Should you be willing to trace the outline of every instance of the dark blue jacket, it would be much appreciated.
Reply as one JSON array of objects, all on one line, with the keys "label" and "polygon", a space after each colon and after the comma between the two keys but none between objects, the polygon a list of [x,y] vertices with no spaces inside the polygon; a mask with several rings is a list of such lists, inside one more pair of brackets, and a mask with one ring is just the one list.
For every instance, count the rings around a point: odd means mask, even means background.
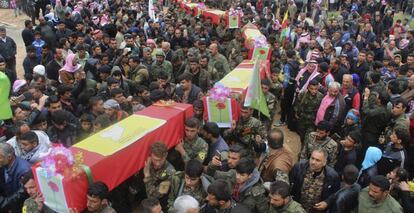
[{"label": "dark blue jacket", "polygon": [[21,178],[23,174],[30,170],[31,165],[26,161],[20,158],[21,157],[16,157],[16,158],[11,167],[8,169],[5,167],[0,168],[0,191],[3,196],[8,196],[14,193],[19,190],[20,184],[20,178]]},{"label": "dark blue jacket", "polygon": [[23,175],[30,170],[31,165],[26,161],[18,157],[17,156],[11,167],[9,168],[4,167],[0,168],[0,212],[14,212],[18,213],[21,212],[21,207],[24,201],[27,197],[26,193],[24,192],[24,188],[20,181]]}]

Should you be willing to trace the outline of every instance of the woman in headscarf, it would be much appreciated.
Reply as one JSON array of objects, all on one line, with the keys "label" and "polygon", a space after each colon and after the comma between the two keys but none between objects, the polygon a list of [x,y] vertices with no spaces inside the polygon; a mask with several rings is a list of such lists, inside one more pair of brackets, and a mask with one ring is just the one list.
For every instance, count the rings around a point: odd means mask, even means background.
[{"label": "woman in headscarf", "polygon": [[74,73],[78,71],[81,67],[80,63],[79,65],[75,54],[72,53],[67,56],[65,64],[63,68],[59,70],[59,78],[60,82],[67,85],[71,85],[75,82]]},{"label": "woman in headscarf", "polygon": [[382,156],[382,152],[379,148],[375,147],[369,147],[366,152],[364,160],[363,160],[361,169],[359,174],[358,181],[358,182],[361,186],[361,188],[363,188],[369,185],[371,177],[378,175],[378,171],[377,164],[380,160]]}]

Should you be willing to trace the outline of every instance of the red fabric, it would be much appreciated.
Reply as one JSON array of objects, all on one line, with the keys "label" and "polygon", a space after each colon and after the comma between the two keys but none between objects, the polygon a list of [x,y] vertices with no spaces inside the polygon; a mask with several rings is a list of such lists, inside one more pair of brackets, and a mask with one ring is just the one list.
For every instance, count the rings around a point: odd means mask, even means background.
[{"label": "red fabric", "polygon": [[[355,94],[353,99],[352,106],[353,109],[357,109],[359,112],[361,104],[360,103],[361,99],[360,94],[359,92],[355,92],[357,93]],[[343,96],[347,95],[347,91],[343,89],[342,88],[341,93]]]},{"label": "red fabric", "polygon": [[188,14],[192,14],[193,12],[191,8],[192,7],[190,7],[185,4],[183,4],[185,9],[186,9],[186,13]]},{"label": "red fabric", "polygon": [[[265,79],[267,77],[270,79],[271,74],[270,69],[270,61],[268,60],[261,60],[260,65],[260,74],[261,80]],[[242,61],[236,68],[243,68],[252,69],[253,72],[254,63],[253,65],[250,61],[251,60],[244,60],[246,61]],[[235,88],[231,88],[232,90]],[[246,89],[248,88],[243,88]]]},{"label": "red fabric", "polygon": [[199,8],[198,7],[194,7],[193,10],[193,11],[192,15],[196,17],[197,15],[198,17],[198,12]]},{"label": "red fabric", "polygon": [[[166,120],[166,123],[154,131],[146,135],[128,147],[110,156],[105,157],[99,154],[75,147],[70,148],[73,153],[82,152],[84,159],[84,164],[90,168],[94,181],[102,181],[107,184],[110,190],[114,188],[141,169],[142,169],[149,153],[149,146],[156,141],[163,141],[171,148],[176,145],[177,141],[184,136],[184,123],[185,119],[191,117],[193,113],[192,106],[187,104],[183,104],[177,103],[175,107],[163,107],[151,106],[137,113],[137,114]],[[68,202],[69,208],[76,208],[79,212],[86,208],[86,191],[88,186],[88,182],[86,175],[78,180],[68,180],[64,179],[65,194]]]},{"label": "red fabric", "polygon": [[202,13],[202,14],[205,20],[206,19],[209,17],[212,19],[212,23],[215,24],[219,24],[221,16],[218,15],[213,13],[209,12],[208,8],[207,10],[203,10]]}]

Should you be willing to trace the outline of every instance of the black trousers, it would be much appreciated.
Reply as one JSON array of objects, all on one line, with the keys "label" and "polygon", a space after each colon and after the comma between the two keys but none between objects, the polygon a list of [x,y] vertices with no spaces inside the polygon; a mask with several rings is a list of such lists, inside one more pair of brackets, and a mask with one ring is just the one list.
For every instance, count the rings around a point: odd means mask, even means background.
[{"label": "black trousers", "polygon": [[16,57],[14,57],[6,59],[6,67],[11,70],[15,73],[16,73]]},{"label": "black trousers", "polygon": [[282,122],[286,122],[288,119],[288,117],[291,113],[293,107],[292,106],[293,101],[295,92],[294,87],[295,86],[288,86],[285,90],[283,98],[281,102],[281,116],[280,121]]}]

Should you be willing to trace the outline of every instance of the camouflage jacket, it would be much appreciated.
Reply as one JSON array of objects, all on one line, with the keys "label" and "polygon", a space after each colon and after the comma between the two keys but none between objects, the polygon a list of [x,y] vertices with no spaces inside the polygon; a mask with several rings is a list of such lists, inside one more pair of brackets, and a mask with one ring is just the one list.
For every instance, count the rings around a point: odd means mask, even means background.
[{"label": "camouflage jacket", "polygon": [[[260,174],[256,168],[251,175],[253,176],[242,185],[239,189],[239,199],[238,203],[242,204],[248,208],[253,212],[261,213],[266,212],[267,204],[267,200],[265,194],[266,191],[260,179]],[[221,179],[226,180],[232,190],[234,190],[236,183],[236,170],[232,169],[226,172],[211,170],[207,172],[216,179]]]},{"label": "camouflage jacket", "polygon": [[229,66],[231,70],[232,70],[238,66],[243,60],[243,58],[241,54],[242,53],[233,53],[235,54],[230,53],[228,59],[229,59],[228,63],[229,61]]},{"label": "camouflage jacket", "polygon": [[389,139],[390,136],[394,130],[394,129],[399,128],[409,130],[409,126],[410,122],[406,115],[404,114],[403,114],[396,118],[392,118],[385,130],[385,135],[386,139]]},{"label": "camouflage jacket", "polygon": [[299,94],[296,99],[294,105],[294,112],[297,114],[298,118],[298,125],[309,128],[313,127],[317,112],[321,102],[323,98],[323,94],[319,92],[318,92],[316,96],[312,96],[306,89],[304,92],[299,93]]},{"label": "camouflage jacket", "polygon": [[306,212],[303,208],[300,203],[297,202],[292,199],[291,199],[288,204],[285,205],[281,208],[274,208],[270,203],[268,210],[265,212],[268,213],[306,213]]},{"label": "camouflage jacket", "polygon": [[237,122],[236,127],[234,130],[229,130],[225,132],[225,136],[231,140],[235,141],[246,147],[251,149],[255,147],[256,145],[255,135],[259,135],[264,139],[265,139],[267,134],[264,126],[261,121],[253,117],[251,117],[245,121],[241,119]]},{"label": "camouflage jacket", "polygon": [[270,114],[273,115],[275,114],[275,110],[276,98],[272,93],[268,92],[265,95],[266,102],[269,110]]},{"label": "camouflage jacket", "polygon": [[169,212],[173,212],[173,205],[176,198],[183,195],[190,195],[196,199],[200,204],[204,203],[205,199],[207,196],[207,189],[209,185],[213,180],[213,178],[205,175],[202,175],[200,179],[201,183],[202,184],[198,187],[194,189],[189,188],[185,186],[185,173],[183,172],[176,172],[174,176],[172,176],[171,186],[171,190],[169,194],[168,203]]},{"label": "camouflage jacket", "polygon": [[175,171],[174,167],[168,162],[166,162],[164,166],[164,167],[159,170],[155,171],[151,165],[150,170],[150,177],[146,178],[144,178],[145,187],[146,189],[146,193],[148,197],[154,197],[158,199],[168,194],[171,184],[171,177],[174,175]]},{"label": "camouflage jacket", "polygon": [[238,39],[235,39],[231,40],[227,46],[227,51],[226,53],[228,57],[232,51],[233,47],[234,48],[236,53],[241,53],[241,46],[239,41],[236,40]]},{"label": "camouflage jacket", "polygon": [[209,63],[209,66],[211,66],[215,68],[218,72],[219,75],[219,79],[221,79],[227,74],[230,72],[230,68],[228,62],[228,61],[222,54],[218,53],[214,56],[211,56]]},{"label": "camouflage jacket", "polygon": [[328,160],[327,164],[333,168],[336,163],[338,152],[338,143],[332,139],[328,136],[323,140],[321,141],[316,139],[316,132],[310,132],[306,137],[304,142],[304,146],[302,150],[300,155],[300,159],[307,160],[310,156],[313,150],[317,148],[321,148],[325,150],[328,154]]},{"label": "camouflage jacket", "polygon": [[135,83],[133,84],[140,85],[144,84],[149,81],[149,74],[148,70],[145,65],[141,64],[135,69],[134,70],[130,70],[128,74],[130,79]]},{"label": "camouflage jacket", "polygon": [[151,67],[152,70],[151,71],[150,76],[151,74],[151,79],[152,81],[156,81],[160,72],[163,71],[168,74],[170,80],[172,78],[173,70],[173,68],[171,62],[164,60],[162,64],[158,64],[157,61],[154,61]]},{"label": "camouflage jacket", "polygon": [[208,151],[208,144],[200,137],[198,137],[193,141],[184,140],[184,142],[183,146],[186,153],[183,157],[183,160],[186,164],[189,160],[193,159],[196,159],[203,163],[207,155]]},{"label": "camouflage jacket", "polygon": [[45,204],[41,210],[38,209],[38,205],[35,200],[34,198],[30,197],[29,198],[25,200],[23,205],[22,212],[23,213],[55,213],[54,211],[49,208],[48,208]]},{"label": "camouflage jacket", "polygon": [[[198,73],[198,80],[197,82],[193,81],[192,83],[201,88],[203,92],[204,93],[208,92],[211,86],[211,76],[209,72],[207,70],[203,69],[200,68]],[[194,76],[196,76],[190,70],[186,70],[185,73],[190,73]],[[192,78],[194,79],[196,77]]]}]

